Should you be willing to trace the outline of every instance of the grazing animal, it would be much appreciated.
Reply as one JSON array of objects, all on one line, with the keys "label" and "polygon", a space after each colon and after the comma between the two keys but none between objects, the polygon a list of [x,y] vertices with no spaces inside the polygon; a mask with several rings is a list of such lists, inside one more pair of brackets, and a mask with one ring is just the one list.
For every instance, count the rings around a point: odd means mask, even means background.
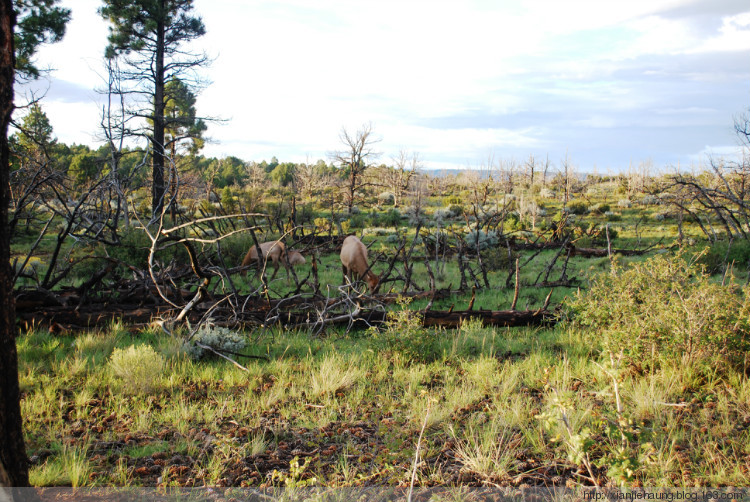
[{"label": "grazing animal", "polygon": [[298,265],[302,265],[306,263],[305,257],[299,252],[295,250],[287,250],[287,259],[290,265],[294,266]]},{"label": "grazing animal", "polygon": [[[263,268],[261,260],[263,259],[271,261],[275,269],[272,275],[272,280],[276,275],[279,268],[279,263],[283,264],[288,270],[288,261],[285,244],[280,241],[269,241],[259,244],[262,255],[260,261],[257,252],[257,246],[253,244],[243,259],[241,266],[246,267],[254,262],[258,261],[258,275]],[[242,270],[241,275],[246,276],[246,270]]]},{"label": "grazing animal", "polygon": [[371,292],[376,288],[379,282],[379,277],[369,270],[367,249],[360,239],[353,235],[346,237],[343,243],[340,256],[344,276],[352,282],[359,279],[365,279]]}]

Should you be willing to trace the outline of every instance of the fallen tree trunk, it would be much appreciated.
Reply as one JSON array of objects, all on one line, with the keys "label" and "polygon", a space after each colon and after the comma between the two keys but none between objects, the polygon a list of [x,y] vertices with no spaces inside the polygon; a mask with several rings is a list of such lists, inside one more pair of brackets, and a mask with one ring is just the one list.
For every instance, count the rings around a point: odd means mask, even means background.
[{"label": "fallen tree trunk", "polygon": [[[572,254],[576,256],[587,257],[605,257],[609,256],[609,250],[606,248],[587,248],[571,246]],[[624,256],[637,256],[645,254],[647,252],[651,251],[651,249],[637,250],[617,249],[612,247],[611,254],[620,254]]]},{"label": "fallen tree trunk", "polygon": [[553,326],[557,321],[556,313],[545,310],[528,310],[524,311],[506,310],[495,311],[483,310],[476,311],[429,311],[424,313],[423,323],[424,327],[441,327],[456,328],[460,326],[463,321],[470,319],[480,319],[484,326],[511,327],[534,326]]},{"label": "fallen tree trunk", "polygon": [[[55,333],[64,333],[87,329],[105,328],[115,322],[120,322],[136,330],[164,318],[173,318],[177,313],[176,309],[168,308],[156,309],[139,307],[134,305],[109,305],[105,308],[81,307],[77,309],[59,306],[52,306],[32,311],[18,312],[18,319],[26,329],[44,327]],[[423,327],[436,327],[457,328],[467,319],[479,319],[486,326],[510,327],[529,326],[550,326],[557,322],[556,314],[547,310],[528,310],[524,311],[504,310],[493,311],[489,310],[442,311],[430,310],[421,312]],[[359,310],[352,313],[344,312],[330,312],[326,318],[316,318],[313,312],[295,309],[275,314],[277,322],[289,329],[302,328],[345,326],[356,329],[377,325],[387,321],[387,312],[380,310]],[[253,310],[246,310],[240,313],[227,309],[216,309],[212,314],[215,325],[243,329],[255,329],[266,324],[271,308],[256,305]],[[204,313],[201,309],[194,309],[188,316],[191,322],[198,322]]]}]

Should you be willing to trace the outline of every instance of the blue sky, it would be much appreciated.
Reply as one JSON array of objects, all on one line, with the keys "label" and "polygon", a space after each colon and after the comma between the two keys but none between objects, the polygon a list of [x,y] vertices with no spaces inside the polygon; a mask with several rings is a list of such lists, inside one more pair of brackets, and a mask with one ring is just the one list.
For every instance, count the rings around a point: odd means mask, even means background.
[{"label": "blue sky", "polygon": [[[245,1],[195,0],[195,12],[203,18],[208,33],[194,44],[216,59],[202,74],[212,82],[199,96],[199,112],[226,120],[209,126],[210,143],[203,152],[212,156],[234,155],[247,160],[263,160],[275,156],[283,161],[314,161],[339,148],[339,131],[371,123],[385,163],[403,149],[419,153],[426,168],[475,168],[503,160],[524,161],[531,153],[558,165],[565,156],[582,171],[616,172],[646,160],[667,169],[706,161],[706,155],[737,155],[738,144],[733,131],[733,118],[750,107],[750,4],[745,0],[522,1],[304,0]],[[98,0],[66,0],[74,15],[66,39],[39,52],[39,63],[54,67],[43,104],[60,141],[95,144],[102,98],[92,90],[102,86],[102,56],[107,34],[106,24],[97,16]]]}]

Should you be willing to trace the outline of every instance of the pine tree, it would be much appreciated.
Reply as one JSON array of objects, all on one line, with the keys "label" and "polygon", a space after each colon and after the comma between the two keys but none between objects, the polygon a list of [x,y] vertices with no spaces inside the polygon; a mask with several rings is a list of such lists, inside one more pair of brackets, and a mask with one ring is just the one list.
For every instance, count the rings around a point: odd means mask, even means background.
[{"label": "pine tree", "polygon": [[69,17],[69,11],[55,7],[56,0],[0,0],[0,486],[28,486],[28,464],[23,438],[17,365],[15,303],[12,287],[12,274],[10,266],[10,247],[8,225],[10,159],[9,154],[8,127],[14,107],[13,98],[13,87],[16,76],[31,78],[39,77],[39,70],[33,65],[32,57],[40,43],[57,41],[63,36],[65,24]]},{"label": "pine tree", "polygon": [[111,23],[108,45],[105,52],[107,58],[124,57],[125,67],[123,74],[124,79],[134,84],[130,94],[143,96],[142,104],[153,108],[136,111],[134,115],[146,117],[150,124],[150,139],[152,147],[152,212],[155,217],[162,213],[166,191],[164,172],[167,147],[165,135],[167,127],[165,86],[174,78],[179,78],[194,69],[207,63],[208,59],[205,55],[196,55],[181,49],[182,44],[196,39],[206,33],[201,17],[192,16],[193,0],[106,0],[99,13]]}]

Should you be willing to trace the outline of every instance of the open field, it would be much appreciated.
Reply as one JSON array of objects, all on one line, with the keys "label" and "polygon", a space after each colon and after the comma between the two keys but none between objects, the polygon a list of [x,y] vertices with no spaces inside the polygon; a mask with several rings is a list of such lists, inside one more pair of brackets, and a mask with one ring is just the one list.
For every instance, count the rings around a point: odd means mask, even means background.
[{"label": "open field", "polygon": [[[417,486],[744,486],[750,483],[750,393],[747,348],[746,244],[706,246],[697,228],[684,221],[680,245],[676,221],[659,204],[636,204],[603,215],[591,210],[568,220],[576,249],[609,248],[612,256],[591,257],[562,246],[514,251],[509,262],[504,244],[492,244],[483,258],[489,289],[474,256],[464,289],[456,255],[412,259],[410,293],[432,289],[452,292],[443,298],[390,301],[366,296],[356,303],[389,309],[388,321],[370,329],[285,330],[280,324],[260,325],[238,332],[216,327],[204,329],[237,345],[228,352],[243,368],[199,350],[185,341],[186,327],[167,334],[158,326],[133,327],[114,320],[90,329],[48,330],[46,325],[32,326],[18,339],[22,404],[34,486],[226,486],[271,487],[409,485],[413,475]],[[541,309],[549,291],[557,322],[553,327],[489,327],[468,316],[458,329],[423,328],[419,309],[464,310],[473,297],[473,310],[509,310],[515,294],[515,258],[520,264],[517,309]],[[382,293],[403,291],[404,263],[391,260],[397,248],[414,244],[415,228],[407,223],[378,228],[351,217],[369,247],[374,271],[381,274],[393,262],[401,275],[381,285]],[[319,290],[330,299],[344,293],[337,250],[306,252],[309,261],[294,272],[309,292],[314,253]],[[213,293],[257,294],[259,283],[252,270],[245,279],[232,274],[233,285],[219,281]],[[439,230],[434,224],[440,205],[428,206],[413,255],[430,253],[423,241]],[[269,298],[283,298],[300,289],[283,271],[267,283]],[[238,264],[251,242],[246,235],[224,241],[224,260]],[[646,306],[657,307],[663,301],[685,311],[643,308],[629,299],[642,294]],[[691,335],[676,328],[668,343],[651,332],[684,325]],[[439,222],[460,237],[461,218]],[[544,203],[547,215],[560,214],[559,200]],[[545,231],[514,229],[519,241]],[[650,249],[639,256],[619,255],[616,250]],[[584,233],[591,228],[605,229],[607,235]],[[69,253],[100,252],[72,247]],[[702,307],[708,317],[692,319]],[[382,218],[375,209],[367,218]]]}]

